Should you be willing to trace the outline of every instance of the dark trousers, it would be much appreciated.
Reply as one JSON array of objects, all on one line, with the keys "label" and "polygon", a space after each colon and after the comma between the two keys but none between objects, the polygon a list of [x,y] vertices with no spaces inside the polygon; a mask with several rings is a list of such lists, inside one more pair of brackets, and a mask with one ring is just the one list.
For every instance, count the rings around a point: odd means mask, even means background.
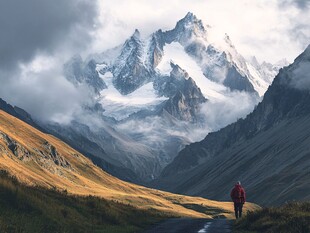
[{"label": "dark trousers", "polygon": [[235,201],[234,206],[236,220],[237,219],[242,217],[242,213],[243,203],[236,203]]}]

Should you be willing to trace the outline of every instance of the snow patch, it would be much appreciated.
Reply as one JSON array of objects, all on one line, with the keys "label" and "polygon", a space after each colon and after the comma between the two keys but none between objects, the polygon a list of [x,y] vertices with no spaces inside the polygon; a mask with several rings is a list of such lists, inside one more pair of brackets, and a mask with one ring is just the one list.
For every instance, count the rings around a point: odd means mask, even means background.
[{"label": "snow patch", "polygon": [[149,49],[151,41],[151,38],[147,38],[143,43],[143,47],[141,56],[140,58],[142,63],[146,66],[148,66],[149,58]]},{"label": "snow patch", "polygon": [[164,55],[161,61],[157,67],[158,71],[163,74],[169,75],[172,69],[169,63],[172,61],[183,69],[187,71],[190,77],[194,80],[197,85],[201,90],[204,96],[208,99],[225,99],[224,93],[228,91],[227,88],[222,85],[212,81],[206,78],[198,64],[185,52],[183,47],[180,43],[176,42],[172,42],[164,47]]},{"label": "snow patch", "polygon": [[[107,86],[107,89],[103,89],[100,93],[99,101],[105,110],[104,115],[108,116],[113,117],[117,120],[126,119],[129,115],[144,109],[152,109],[159,104],[168,99],[165,97],[158,97],[153,87],[153,83],[151,82],[141,87],[132,93],[127,95],[123,95],[114,87],[113,82],[113,75],[111,72],[107,72],[103,75],[98,71],[100,77],[104,80]],[[103,65],[97,65],[97,71],[106,67]]]},{"label": "snow patch", "polygon": [[259,96],[263,96],[264,94],[267,90],[269,86],[269,85],[266,81],[262,79],[260,74],[257,71],[250,63],[246,62],[247,67],[251,76],[249,76],[249,79],[252,84],[257,92],[258,92]]}]

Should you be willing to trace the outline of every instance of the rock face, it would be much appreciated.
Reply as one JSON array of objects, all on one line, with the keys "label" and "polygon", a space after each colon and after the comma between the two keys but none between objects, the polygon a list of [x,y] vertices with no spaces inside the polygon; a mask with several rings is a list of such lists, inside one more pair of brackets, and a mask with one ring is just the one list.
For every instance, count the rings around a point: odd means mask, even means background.
[{"label": "rock face", "polygon": [[170,76],[164,76],[157,79],[154,83],[154,87],[160,95],[166,96],[170,98],[163,104],[162,110],[167,112],[177,119],[189,122],[196,122],[199,117],[200,105],[208,100],[202,95],[200,88],[196,84],[192,78],[188,76],[187,72],[179,67],[179,66],[171,62],[172,71],[170,72]]},{"label": "rock face", "polygon": [[[40,145],[45,149],[39,150],[41,149],[34,149],[34,151],[28,150],[25,146],[11,138],[10,136],[0,131],[0,140],[2,140],[13,155],[21,161],[26,162],[32,161],[47,169],[54,174],[58,170],[55,166],[60,166],[67,169],[72,169],[70,164],[62,155],[58,153],[57,149],[46,141],[43,145]],[[5,148],[1,148],[6,155],[10,155]],[[35,152],[39,156],[35,156]]]},{"label": "rock face", "polygon": [[[153,69],[150,69],[149,65],[156,60],[157,49],[156,44],[152,47],[153,51],[152,57],[143,49],[148,49],[147,45],[144,45],[140,38],[140,33],[137,29],[132,36],[127,40],[123,46],[122,51],[120,55],[117,59],[112,69],[113,77],[113,83],[115,87],[121,94],[125,95],[131,93],[143,85],[146,84],[152,80],[154,73]],[[149,60],[147,62],[144,52],[147,55]],[[154,43],[156,42],[154,38]]]},{"label": "rock face", "polygon": [[77,55],[73,57],[65,64],[64,65],[64,71],[66,78],[76,86],[83,84],[85,84],[94,90],[94,91],[97,95],[103,89],[107,88],[106,84],[105,83],[99,76],[97,71],[96,70],[96,64],[94,60],[90,60],[85,65],[84,63],[81,57],[82,56]]},{"label": "rock face", "polygon": [[308,181],[310,177],[308,170],[310,163],[310,140],[309,136],[310,116],[310,75],[310,45],[291,65],[281,70],[266,93],[262,102],[257,106],[253,112],[246,117],[216,132],[208,134],[204,140],[190,145],[183,149],[170,165],[165,168],[160,177],[153,185],[163,189],[184,194],[197,195],[224,200],[229,200],[229,190],[237,180],[241,180],[248,191],[248,199],[260,204],[279,204],[289,200],[309,200],[310,185]]}]

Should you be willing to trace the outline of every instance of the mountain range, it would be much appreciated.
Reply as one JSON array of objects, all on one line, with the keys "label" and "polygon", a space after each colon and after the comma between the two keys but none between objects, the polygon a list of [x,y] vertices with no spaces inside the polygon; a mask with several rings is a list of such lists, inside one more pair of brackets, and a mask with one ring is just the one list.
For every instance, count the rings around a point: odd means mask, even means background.
[{"label": "mountain range", "polygon": [[[40,126],[50,133],[55,135],[90,157],[100,166],[120,178],[139,183],[144,183],[152,180],[159,176],[161,172],[185,146],[193,142],[201,140],[208,132],[216,130],[244,116],[251,111],[260,100],[281,65],[275,66],[265,62],[261,64],[254,58],[247,60],[238,52],[228,35],[223,35],[222,40],[215,39],[215,34],[210,26],[205,24],[192,13],[188,13],[183,19],[179,20],[174,29],[165,31],[159,30],[143,39],[138,29],[121,45],[98,54],[92,54],[84,60],[79,55],[75,56],[64,65],[64,73],[67,79],[75,86],[87,86],[92,100],[83,107],[82,111],[73,114],[73,120],[69,123],[39,121]],[[228,114],[221,114],[223,106]]]}]

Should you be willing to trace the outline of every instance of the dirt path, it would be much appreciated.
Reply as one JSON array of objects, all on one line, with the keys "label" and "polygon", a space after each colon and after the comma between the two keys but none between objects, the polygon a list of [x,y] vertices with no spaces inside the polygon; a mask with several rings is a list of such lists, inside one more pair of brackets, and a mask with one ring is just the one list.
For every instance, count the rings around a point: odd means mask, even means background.
[{"label": "dirt path", "polygon": [[231,231],[232,220],[220,219],[195,219],[181,218],[179,219],[170,219],[158,224],[154,226],[150,229],[145,231],[144,233],[230,233]]}]

